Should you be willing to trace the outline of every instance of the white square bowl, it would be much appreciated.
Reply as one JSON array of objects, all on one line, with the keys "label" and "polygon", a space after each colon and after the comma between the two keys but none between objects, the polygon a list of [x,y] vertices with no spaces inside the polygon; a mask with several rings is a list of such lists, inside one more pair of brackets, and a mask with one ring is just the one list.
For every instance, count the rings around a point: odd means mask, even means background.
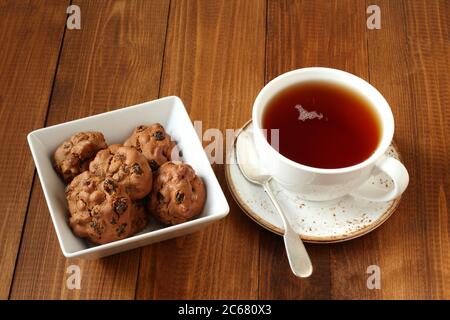
[{"label": "white square bowl", "polygon": [[[62,252],[66,258],[83,258],[94,259],[114,254],[164,240],[184,235],[195,231],[218,219],[225,217],[229,211],[228,203],[209,162],[187,112],[180,98],[172,96],[80,119],[36,130],[28,134],[28,141],[41,183],[45,197]],[[108,144],[121,143],[131,134],[133,129],[142,124],[149,124],[160,122],[178,144],[183,153],[183,161],[191,165],[204,182],[206,187],[207,197],[203,212],[200,216],[193,220],[175,226],[163,226],[150,219],[149,224],[143,231],[129,238],[102,245],[93,246],[86,241],[74,235],[68,223],[68,210],[65,195],[65,185],[55,171],[52,165],[52,158],[57,146],[76,132],[85,131],[99,131],[103,133]]]}]

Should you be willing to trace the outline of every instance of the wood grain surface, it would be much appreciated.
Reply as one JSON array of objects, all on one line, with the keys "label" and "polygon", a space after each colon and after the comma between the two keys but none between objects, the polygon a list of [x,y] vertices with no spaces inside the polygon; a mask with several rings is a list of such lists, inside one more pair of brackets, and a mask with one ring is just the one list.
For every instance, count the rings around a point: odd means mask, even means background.
[{"label": "wood grain surface", "polygon": [[[219,0],[124,0],[114,1],[76,0],[81,10],[81,30],[65,30],[67,1],[0,1],[0,119],[3,148],[0,158],[0,211],[0,299],[271,299],[450,299],[450,149],[450,2],[445,0],[378,0],[374,3],[367,0]],[[169,95],[179,95],[185,104],[193,121],[201,119],[203,132],[210,128],[237,129],[250,118],[253,100],[265,83],[283,72],[307,66],[324,66],[346,70],[367,80],[380,90],[390,104],[396,121],[395,140],[412,179],[398,209],[384,225],[364,237],[340,244],[307,246],[315,269],[311,279],[298,279],[291,275],[281,238],[257,226],[236,206],[226,185],[223,165],[216,163],[213,167],[229,201],[231,212],[226,218],[194,234],[148,246],[96,261],[63,258],[26,142],[26,134],[34,129],[123,107]],[[375,3],[381,8],[381,30],[370,30],[366,27],[367,7]],[[67,290],[67,266],[80,265],[82,275],[81,290]],[[371,265],[381,266],[381,290],[368,290],[366,268]]]},{"label": "wood grain surface", "polygon": [[65,12],[68,1],[12,1],[0,1],[0,77],[0,140],[4,141],[0,155],[1,170],[0,175],[1,186],[0,199],[0,210],[2,218],[0,220],[0,299],[8,298],[19,248],[34,175],[34,166],[26,141],[26,135],[31,131],[44,125],[55,75],[66,19]]},{"label": "wood grain surface", "polygon": [[[169,1],[78,1],[82,14],[82,30],[67,30],[62,50],[46,125],[50,125],[99,113],[157,98],[162,67],[162,60],[169,5]],[[51,223],[38,179],[36,179],[31,192],[31,201],[11,292],[11,299],[42,298],[57,299],[61,298],[102,299],[134,299],[139,263],[139,249],[97,261],[67,260],[63,257],[55,234],[51,229]],[[83,290],[66,290],[66,267],[73,264],[80,266],[83,280]]]},{"label": "wood grain surface", "polygon": [[[224,133],[226,128],[237,128],[247,121],[251,111],[252,102],[260,89],[264,84],[265,2],[260,0],[240,1],[185,1],[172,1],[169,22],[162,80],[161,96],[178,95],[186,105],[192,120],[202,120],[203,132],[209,128],[220,128]],[[180,298],[216,298],[233,299],[258,297],[258,254],[260,229],[239,211],[236,203],[231,203],[231,211],[227,218],[201,231],[186,237],[149,246],[142,250],[140,271],[138,281],[137,299],[159,298],[175,299]],[[215,165],[214,170],[229,200],[231,196],[226,187],[223,165]]]}]

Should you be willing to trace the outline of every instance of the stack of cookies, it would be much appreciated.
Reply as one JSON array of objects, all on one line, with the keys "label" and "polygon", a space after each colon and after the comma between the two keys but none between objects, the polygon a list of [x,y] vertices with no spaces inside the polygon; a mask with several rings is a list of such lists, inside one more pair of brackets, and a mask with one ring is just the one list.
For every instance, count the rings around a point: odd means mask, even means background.
[{"label": "stack of cookies", "polygon": [[189,165],[179,161],[181,156],[176,144],[160,123],[147,126],[140,126],[133,130],[132,134],[122,145],[118,144],[107,146],[103,134],[99,132],[83,132],[75,134],[58,147],[54,155],[55,169],[67,184],[66,190],[69,212],[69,223],[74,233],[96,244],[103,244],[129,237],[143,230],[147,224],[147,213],[163,223],[169,225],[178,224],[192,219],[201,213],[206,199],[206,191],[202,180]]}]

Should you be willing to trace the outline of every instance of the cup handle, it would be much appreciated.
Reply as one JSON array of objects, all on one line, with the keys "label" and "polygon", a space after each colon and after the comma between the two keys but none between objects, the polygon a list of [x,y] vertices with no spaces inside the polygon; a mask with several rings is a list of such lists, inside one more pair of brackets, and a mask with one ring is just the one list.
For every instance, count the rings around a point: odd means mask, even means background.
[{"label": "cup handle", "polygon": [[353,196],[376,202],[383,202],[392,200],[400,196],[405,190],[409,182],[409,175],[404,165],[397,159],[385,156],[377,162],[375,166],[374,173],[378,170],[383,172],[393,179],[394,187],[387,192],[375,187],[368,182],[366,182],[350,194]]}]

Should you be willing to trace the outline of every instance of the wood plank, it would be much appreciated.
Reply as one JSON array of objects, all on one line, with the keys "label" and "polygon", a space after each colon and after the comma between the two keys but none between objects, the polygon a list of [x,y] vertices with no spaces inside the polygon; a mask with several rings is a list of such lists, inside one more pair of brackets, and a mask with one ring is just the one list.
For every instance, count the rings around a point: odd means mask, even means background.
[{"label": "wood plank", "polygon": [[[146,101],[157,98],[162,65],[162,60],[169,5],[169,1],[95,1],[81,0],[77,2],[81,10],[81,30],[67,30],[48,117],[47,125],[54,124]],[[66,260],[62,255],[49,216],[39,183],[36,179],[34,186],[19,258],[11,295],[11,299],[78,299],[132,299],[135,295],[135,288],[139,262],[139,249],[97,261],[87,261],[76,259]],[[66,285],[66,268],[72,264],[80,266],[82,274],[81,290],[67,290]]]},{"label": "wood plank", "polygon": [[382,9],[382,29],[369,33],[370,76],[372,83],[380,89],[390,103],[396,119],[396,131],[395,138],[400,147],[404,161],[410,173],[411,181],[400,208],[385,226],[380,230],[379,247],[381,252],[382,292],[383,298],[410,299],[448,299],[450,295],[450,274],[449,217],[447,204],[449,199],[449,166],[450,162],[448,145],[450,122],[450,96],[448,90],[450,86],[450,29],[449,19],[450,5],[447,1],[431,1],[427,2],[411,1],[381,1],[378,3]]},{"label": "wood plank", "polygon": [[450,117],[450,5],[448,1],[441,0],[432,2],[404,1],[404,5],[410,63],[408,70],[413,71],[409,74],[414,96],[413,107],[416,113],[417,136],[418,152],[415,159],[420,171],[416,173],[420,186],[416,195],[420,199],[417,205],[418,214],[425,216],[421,231],[422,239],[416,245],[425,247],[426,253],[422,258],[426,264],[427,279],[426,286],[421,289],[427,299],[450,299],[450,216],[449,212],[450,194]]},{"label": "wood plank", "polygon": [[[269,0],[266,66],[267,64],[266,82],[284,72],[301,67],[316,66],[338,68],[368,79],[365,13],[366,9],[364,1],[344,1],[340,0],[315,2],[311,1],[281,1]],[[378,297],[366,289],[365,269],[378,257],[376,240],[367,237],[346,243],[330,245],[306,245],[315,269],[311,278],[299,280],[292,275],[287,260],[282,239],[263,232],[261,238],[260,299],[317,299],[363,297]]]},{"label": "wood plank", "polygon": [[[193,120],[202,120],[203,130],[210,128],[220,128],[224,134],[225,128],[238,128],[250,118],[253,100],[264,82],[264,52],[265,2],[256,0],[246,1],[235,0],[209,1],[187,1],[172,1],[164,65],[161,95],[175,94],[180,96],[186,105]],[[241,298],[257,299],[258,281],[258,236],[261,229],[247,218],[236,206],[226,186],[222,165],[215,165],[214,169],[230,203],[231,212],[225,219],[197,233],[144,248],[142,251],[137,294],[138,299]]]},{"label": "wood plank", "polygon": [[368,31],[368,43],[370,62],[370,79],[372,84],[377,87],[389,102],[394,114],[396,125],[395,140],[399,146],[402,158],[409,171],[411,178],[410,184],[397,211],[379,230],[379,249],[382,254],[379,263],[382,278],[381,287],[382,296],[386,298],[426,298],[418,292],[426,283],[426,275],[424,261],[425,249],[419,244],[422,240],[420,235],[424,221],[424,216],[417,208],[418,201],[422,201],[417,196],[419,186],[416,179],[419,170],[415,159],[418,152],[416,143],[418,136],[416,120],[416,110],[412,107],[414,98],[410,80],[408,75],[409,59],[407,35],[403,5],[400,1],[381,1],[377,3],[380,7],[382,16],[381,21],[382,25],[380,30]]},{"label": "wood plank", "polygon": [[25,136],[31,131],[43,125],[46,115],[66,20],[66,9],[69,1],[33,1],[1,1],[0,6],[0,92],[0,140],[4,142],[0,156],[0,165],[2,169],[0,173],[0,211],[2,215],[0,226],[0,299],[7,299],[9,294],[21,238],[34,172],[34,167]]}]

